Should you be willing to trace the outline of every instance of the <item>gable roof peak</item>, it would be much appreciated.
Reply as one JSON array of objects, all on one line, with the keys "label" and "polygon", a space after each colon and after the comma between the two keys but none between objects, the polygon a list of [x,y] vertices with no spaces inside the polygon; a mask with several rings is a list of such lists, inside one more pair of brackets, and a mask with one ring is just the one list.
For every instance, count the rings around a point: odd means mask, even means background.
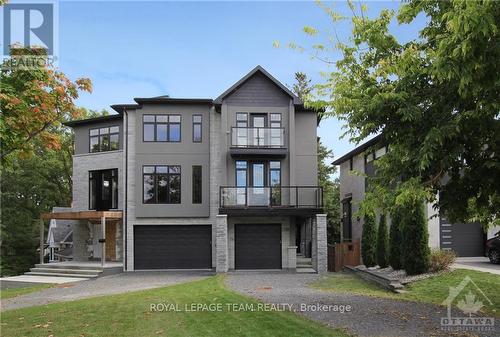
[{"label": "gable roof peak", "polygon": [[215,104],[222,104],[222,100],[238,89],[242,85],[254,75],[257,73],[261,73],[262,74],[276,85],[288,95],[292,98],[294,104],[299,105],[303,103],[295,94],[279,81],[275,78],[260,65],[258,65],[248,73],[234,84],[230,88],[225,91],[218,97],[214,101]]}]

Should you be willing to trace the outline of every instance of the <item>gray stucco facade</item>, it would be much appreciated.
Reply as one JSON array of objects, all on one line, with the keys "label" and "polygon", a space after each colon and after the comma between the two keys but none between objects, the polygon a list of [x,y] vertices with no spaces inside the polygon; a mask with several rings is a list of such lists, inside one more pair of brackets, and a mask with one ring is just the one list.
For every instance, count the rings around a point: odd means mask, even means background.
[{"label": "gray stucco facade", "polygon": [[[280,225],[280,234],[276,234],[272,245],[279,245],[280,262],[276,269],[295,270],[297,253],[312,255],[314,268],[319,272],[326,271],[326,220],[322,212],[322,196],[317,181],[317,113],[304,108],[300,100],[262,68],[258,66],[217,99],[177,99],[168,97],[136,98],[137,104],[117,105],[112,106],[119,114],[107,120],[91,121],[71,124],[75,133],[73,210],[89,210],[89,172],[95,170],[118,169],[118,209],[123,212],[122,228],[116,234],[120,236],[116,245],[117,255],[127,271],[143,269],[137,262],[137,255],[156,250],[161,243],[155,241],[155,234],[164,231],[166,226],[178,231],[187,226],[199,231],[207,226],[211,227],[211,265],[206,267],[221,272],[235,269],[235,257],[240,248],[235,243],[235,225],[262,225],[262,229],[270,229],[269,224]],[[261,129],[270,128],[271,114],[279,114],[284,137],[277,156],[269,147],[243,148],[237,156],[233,155],[232,133],[237,124],[236,113],[247,113],[249,120],[255,115],[262,117],[266,124]],[[146,203],[143,170],[145,166],[180,166],[180,202]],[[268,201],[259,207],[237,204],[222,208],[221,200],[226,194],[225,189],[244,190],[248,199],[248,190],[257,189],[256,193],[269,199],[277,190],[270,187],[271,162],[279,162],[279,207],[274,207],[275,201]],[[145,141],[143,117],[152,115],[160,116],[180,115],[180,140],[173,142]],[[120,142],[118,151],[89,153],[89,131],[95,125],[120,125]],[[237,188],[236,161],[245,161],[249,167],[246,176],[249,184],[257,184],[253,179],[262,178],[266,185]],[[201,116],[201,141],[193,142],[193,116]],[[138,238],[137,233],[140,228],[152,231],[150,243]],[[194,182],[192,166],[201,166],[201,185]],[[262,163],[263,173],[255,173],[250,167],[255,162]],[[195,204],[193,195],[201,187],[201,202]],[[156,176],[154,182],[157,194],[162,185]],[[300,190],[296,186],[306,186],[311,192]],[[248,135],[256,132],[248,124]],[[173,188],[169,179],[166,183],[170,192]],[[181,240],[193,240],[176,233]],[[84,258],[85,253],[82,246],[80,255]],[[264,236],[262,244],[267,244]],[[277,252],[271,246],[270,251]]]}]

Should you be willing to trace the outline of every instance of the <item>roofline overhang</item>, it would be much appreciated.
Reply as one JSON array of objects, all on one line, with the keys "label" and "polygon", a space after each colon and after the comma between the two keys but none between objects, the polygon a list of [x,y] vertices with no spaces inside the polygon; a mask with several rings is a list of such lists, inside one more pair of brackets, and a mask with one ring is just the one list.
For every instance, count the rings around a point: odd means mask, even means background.
[{"label": "roofline overhang", "polygon": [[101,116],[98,117],[85,119],[69,121],[64,123],[62,124],[69,127],[73,127],[83,125],[112,120],[117,120],[122,119],[122,115],[120,114],[113,114],[109,115]]},{"label": "roofline overhang", "polygon": [[339,165],[344,162],[357,155],[363,152],[367,149],[382,141],[382,135],[380,134],[362,144],[358,146],[354,149],[334,161],[333,161],[332,165]]}]

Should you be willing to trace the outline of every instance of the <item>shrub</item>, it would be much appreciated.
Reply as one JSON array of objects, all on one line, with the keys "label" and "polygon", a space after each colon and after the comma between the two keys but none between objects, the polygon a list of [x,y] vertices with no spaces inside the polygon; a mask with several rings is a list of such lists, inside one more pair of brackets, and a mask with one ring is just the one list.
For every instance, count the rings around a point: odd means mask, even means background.
[{"label": "shrub", "polygon": [[402,219],[402,223],[403,225],[401,229],[403,234],[402,247],[402,259],[403,267],[408,275],[414,275],[428,272],[430,261],[430,251],[428,245],[428,234],[427,223],[423,207],[423,202],[417,201],[403,208]]},{"label": "shrub", "polygon": [[385,214],[381,214],[378,227],[377,238],[377,254],[376,256],[377,260],[377,264],[382,268],[386,268],[388,265],[388,236],[386,218]]},{"label": "shrub", "polygon": [[365,219],[363,227],[361,247],[362,249],[362,256],[363,262],[366,267],[371,267],[376,265],[376,235],[375,220],[372,214],[365,215]]},{"label": "shrub", "polygon": [[396,209],[391,215],[391,220],[389,244],[389,263],[391,267],[395,270],[402,269],[402,243],[401,220],[401,213],[400,209]]},{"label": "shrub", "polygon": [[432,272],[437,272],[445,270],[448,270],[450,266],[454,263],[456,258],[456,254],[452,251],[448,250],[436,249],[432,249],[430,256],[430,266],[429,270]]}]

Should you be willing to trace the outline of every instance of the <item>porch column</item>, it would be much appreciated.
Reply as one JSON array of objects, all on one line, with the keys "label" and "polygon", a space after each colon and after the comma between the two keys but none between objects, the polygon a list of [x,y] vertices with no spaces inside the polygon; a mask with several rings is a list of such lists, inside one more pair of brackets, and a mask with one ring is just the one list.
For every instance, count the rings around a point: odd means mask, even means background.
[{"label": "porch column", "polygon": [[44,219],[41,217],[40,216],[39,227],[40,246],[40,264],[43,264],[44,262]]},{"label": "porch column", "polygon": [[327,272],[327,261],[328,257],[327,250],[328,250],[327,243],[327,214],[317,214],[313,222],[313,256],[315,256],[315,259],[313,259],[313,266],[319,274],[320,273]]},{"label": "porch column", "polygon": [[106,253],[105,255],[106,249],[105,235],[106,225],[106,220],[104,216],[102,217],[101,218],[101,229],[102,233],[101,238],[102,245],[101,260],[101,264],[103,268],[105,265]]},{"label": "porch column", "polygon": [[228,236],[227,219],[227,215],[217,215],[216,220],[216,273],[224,273],[228,271]]}]

